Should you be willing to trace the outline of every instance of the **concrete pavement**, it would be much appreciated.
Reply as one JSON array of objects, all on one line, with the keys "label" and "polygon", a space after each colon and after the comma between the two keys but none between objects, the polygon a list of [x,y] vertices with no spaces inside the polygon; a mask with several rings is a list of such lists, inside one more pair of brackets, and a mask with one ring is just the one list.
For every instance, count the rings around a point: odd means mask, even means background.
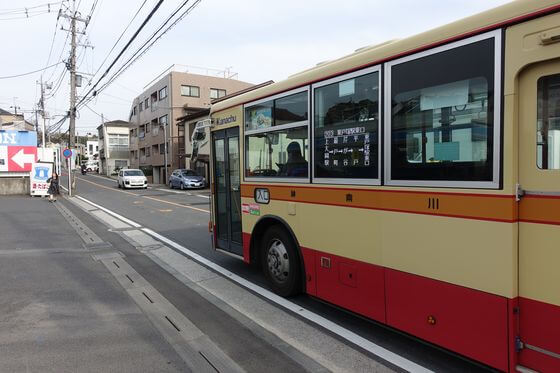
[{"label": "concrete pavement", "polygon": [[2,297],[0,304],[0,372],[27,372],[172,371],[188,371],[187,365],[166,341],[108,272],[92,259],[95,249],[87,250],[84,242],[61,215],[53,203],[49,203],[45,198],[15,197],[0,197],[0,293]]},{"label": "concrete pavement", "polygon": [[[141,372],[145,371],[244,372],[263,372],[391,371],[384,364],[337,341],[328,335],[271,306],[245,290],[234,286],[226,279],[190,261],[131,226],[90,205],[61,198],[54,204],[45,199],[25,197],[1,197],[0,202],[0,290],[4,298],[0,308],[0,371],[14,372],[27,371],[55,372],[96,371]],[[279,328],[272,333],[257,320],[273,316]],[[284,338],[296,330],[305,331],[303,342]],[[231,307],[240,298],[245,308]],[[224,300],[215,296],[221,292]]]}]

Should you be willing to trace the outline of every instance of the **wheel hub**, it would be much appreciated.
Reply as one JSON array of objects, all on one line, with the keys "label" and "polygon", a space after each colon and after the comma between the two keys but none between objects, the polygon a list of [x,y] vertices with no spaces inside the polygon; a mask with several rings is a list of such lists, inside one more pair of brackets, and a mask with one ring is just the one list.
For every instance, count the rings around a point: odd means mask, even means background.
[{"label": "wheel hub", "polygon": [[268,251],[267,257],[267,261],[269,272],[272,276],[277,282],[282,283],[286,281],[288,277],[289,273],[289,257],[286,249],[283,243],[279,240],[274,240],[271,244]]}]

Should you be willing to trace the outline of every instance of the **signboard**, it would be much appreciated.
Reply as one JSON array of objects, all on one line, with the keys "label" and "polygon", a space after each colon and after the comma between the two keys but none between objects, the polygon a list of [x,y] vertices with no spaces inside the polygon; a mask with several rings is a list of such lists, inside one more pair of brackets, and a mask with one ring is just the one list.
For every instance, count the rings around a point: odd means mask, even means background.
[{"label": "signboard", "polygon": [[52,176],[53,168],[53,163],[43,162],[33,163],[32,169],[30,173],[30,194],[33,196],[46,196],[50,184],[46,182]]},{"label": "signboard", "polygon": [[69,158],[71,157],[73,153],[71,152],[73,151],[67,148],[63,151],[63,155],[65,158]]},{"label": "signboard", "polygon": [[264,204],[268,204],[270,200],[269,191],[268,189],[264,188],[256,188],[254,192],[254,198],[257,203]]},{"label": "signboard", "polygon": [[14,131],[8,130],[6,131],[0,131],[0,172],[30,172],[32,165],[35,161],[37,156],[37,136],[36,132],[30,131]]}]

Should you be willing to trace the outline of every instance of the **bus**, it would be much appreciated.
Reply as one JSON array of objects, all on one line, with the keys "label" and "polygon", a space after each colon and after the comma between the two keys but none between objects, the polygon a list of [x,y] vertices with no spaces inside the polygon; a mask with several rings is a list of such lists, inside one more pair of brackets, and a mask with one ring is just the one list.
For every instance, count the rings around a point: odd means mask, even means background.
[{"label": "bus", "polygon": [[282,297],[305,293],[498,370],[560,372],[560,1],[519,0],[415,36],[362,48],[350,55],[321,64],[281,81],[214,101],[210,110],[211,174],[211,229],[214,248],[261,267],[273,290]]}]

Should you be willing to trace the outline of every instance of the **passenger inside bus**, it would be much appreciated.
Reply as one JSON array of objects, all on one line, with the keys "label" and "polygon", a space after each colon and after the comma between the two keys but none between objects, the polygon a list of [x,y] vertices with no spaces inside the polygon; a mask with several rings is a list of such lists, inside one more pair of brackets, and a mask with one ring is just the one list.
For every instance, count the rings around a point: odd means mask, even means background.
[{"label": "passenger inside bus", "polygon": [[287,176],[298,177],[306,177],[308,174],[308,163],[302,155],[300,144],[295,141],[291,141],[287,148],[287,152],[288,156],[287,161],[285,165],[285,173]]}]

